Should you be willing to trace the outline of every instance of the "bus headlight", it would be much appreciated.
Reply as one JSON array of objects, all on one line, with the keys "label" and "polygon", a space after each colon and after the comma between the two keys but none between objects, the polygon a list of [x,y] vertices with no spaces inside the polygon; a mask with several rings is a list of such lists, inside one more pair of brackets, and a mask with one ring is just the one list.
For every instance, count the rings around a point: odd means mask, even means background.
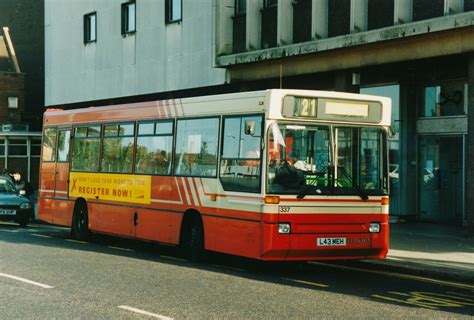
[{"label": "bus headlight", "polygon": [[283,234],[289,234],[291,231],[291,227],[289,223],[282,223],[278,224],[278,233]]},{"label": "bus headlight", "polygon": [[370,223],[369,228],[369,232],[372,233],[379,233],[381,229],[380,223],[376,222],[372,222],[374,223]]}]

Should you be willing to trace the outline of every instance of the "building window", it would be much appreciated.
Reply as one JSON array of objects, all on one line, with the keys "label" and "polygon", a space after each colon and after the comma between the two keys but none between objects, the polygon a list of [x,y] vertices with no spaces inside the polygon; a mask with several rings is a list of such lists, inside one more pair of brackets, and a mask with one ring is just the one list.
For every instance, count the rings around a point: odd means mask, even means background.
[{"label": "building window", "polygon": [[368,30],[372,30],[387,27],[393,25],[394,21],[395,0],[368,0]]},{"label": "building window", "polygon": [[333,0],[328,2],[328,37],[334,37],[351,33],[350,32],[350,24],[351,4],[351,0]]},{"label": "building window", "polygon": [[235,0],[235,14],[238,15],[245,14],[247,9],[246,4],[247,4],[246,0]]},{"label": "building window", "polygon": [[278,10],[277,1],[266,0],[264,3],[265,7],[261,11],[261,48],[264,49],[275,47],[277,46],[277,32]]},{"label": "building window", "polygon": [[413,0],[413,21],[417,21],[434,18],[436,17],[440,17],[444,15],[444,11],[445,1],[443,0]]},{"label": "building window", "polygon": [[467,84],[461,81],[459,82],[448,82],[438,85],[423,87],[423,108],[421,111],[421,117],[431,117],[454,116],[464,115],[467,114]]},{"label": "building window", "polygon": [[470,11],[474,11],[474,0],[464,0],[464,11],[466,12]]},{"label": "building window", "polygon": [[96,28],[96,20],[97,22],[96,12],[95,12],[85,15],[84,16],[84,42],[85,44],[89,43],[96,42],[97,37],[96,36],[97,29]]},{"label": "building window", "polygon": [[265,7],[276,6],[278,5],[278,0],[265,0],[264,3]]},{"label": "building window", "polygon": [[170,23],[177,22],[182,20],[182,0],[166,0],[165,5],[166,23]]},{"label": "building window", "polygon": [[18,107],[18,97],[11,96],[9,97],[8,98],[8,108],[15,109],[19,108]]},{"label": "building window", "polygon": [[133,33],[136,31],[136,5],[135,1],[129,1],[131,2],[122,3],[122,15],[121,13],[122,21],[122,34],[126,34]]},{"label": "building window", "polygon": [[311,34],[312,14],[312,0],[300,0],[296,1],[293,1],[293,43],[298,43],[308,41],[310,41],[312,36]]}]

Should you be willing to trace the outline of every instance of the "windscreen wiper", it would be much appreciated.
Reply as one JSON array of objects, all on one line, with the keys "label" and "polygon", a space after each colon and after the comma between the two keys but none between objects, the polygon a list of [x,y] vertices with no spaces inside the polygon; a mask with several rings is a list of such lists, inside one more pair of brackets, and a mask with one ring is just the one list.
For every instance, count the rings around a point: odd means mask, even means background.
[{"label": "windscreen wiper", "polygon": [[[322,191],[316,184],[316,179],[314,183],[305,185],[300,191],[297,196],[297,199],[302,199],[307,195],[309,194],[311,190],[315,190],[316,193],[320,194],[323,192]],[[327,167],[322,170],[322,171],[312,173],[317,177],[321,177],[325,175],[328,167]]]},{"label": "windscreen wiper", "polygon": [[358,192],[359,195],[362,200],[368,200],[369,198],[367,194],[358,184],[353,181],[352,177],[351,177],[343,166],[336,166],[349,181],[354,189]]}]

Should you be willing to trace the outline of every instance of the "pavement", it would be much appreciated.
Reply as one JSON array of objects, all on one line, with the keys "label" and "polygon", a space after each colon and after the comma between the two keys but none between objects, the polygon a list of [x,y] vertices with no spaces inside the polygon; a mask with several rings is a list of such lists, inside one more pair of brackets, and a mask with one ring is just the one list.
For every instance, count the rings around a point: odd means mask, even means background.
[{"label": "pavement", "polygon": [[413,274],[427,276],[433,276],[442,278],[470,283],[474,283],[474,237],[469,237],[465,228],[440,224],[434,224],[414,222],[398,222],[390,224],[390,247],[387,259],[379,260],[364,260],[364,263],[374,264],[379,267],[382,266],[392,271],[402,271]]}]

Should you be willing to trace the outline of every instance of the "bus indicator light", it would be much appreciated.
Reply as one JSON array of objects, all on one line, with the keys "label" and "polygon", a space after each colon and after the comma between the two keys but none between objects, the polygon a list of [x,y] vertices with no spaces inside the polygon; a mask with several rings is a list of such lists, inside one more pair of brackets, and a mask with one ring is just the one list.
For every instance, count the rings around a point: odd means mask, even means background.
[{"label": "bus indicator light", "polygon": [[388,197],[383,197],[381,200],[381,205],[389,205],[390,202]]},{"label": "bus indicator light", "polygon": [[264,202],[267,204],[278,204],[280,203],[280,199],[279,196],[267,196],[264,198]]}]

